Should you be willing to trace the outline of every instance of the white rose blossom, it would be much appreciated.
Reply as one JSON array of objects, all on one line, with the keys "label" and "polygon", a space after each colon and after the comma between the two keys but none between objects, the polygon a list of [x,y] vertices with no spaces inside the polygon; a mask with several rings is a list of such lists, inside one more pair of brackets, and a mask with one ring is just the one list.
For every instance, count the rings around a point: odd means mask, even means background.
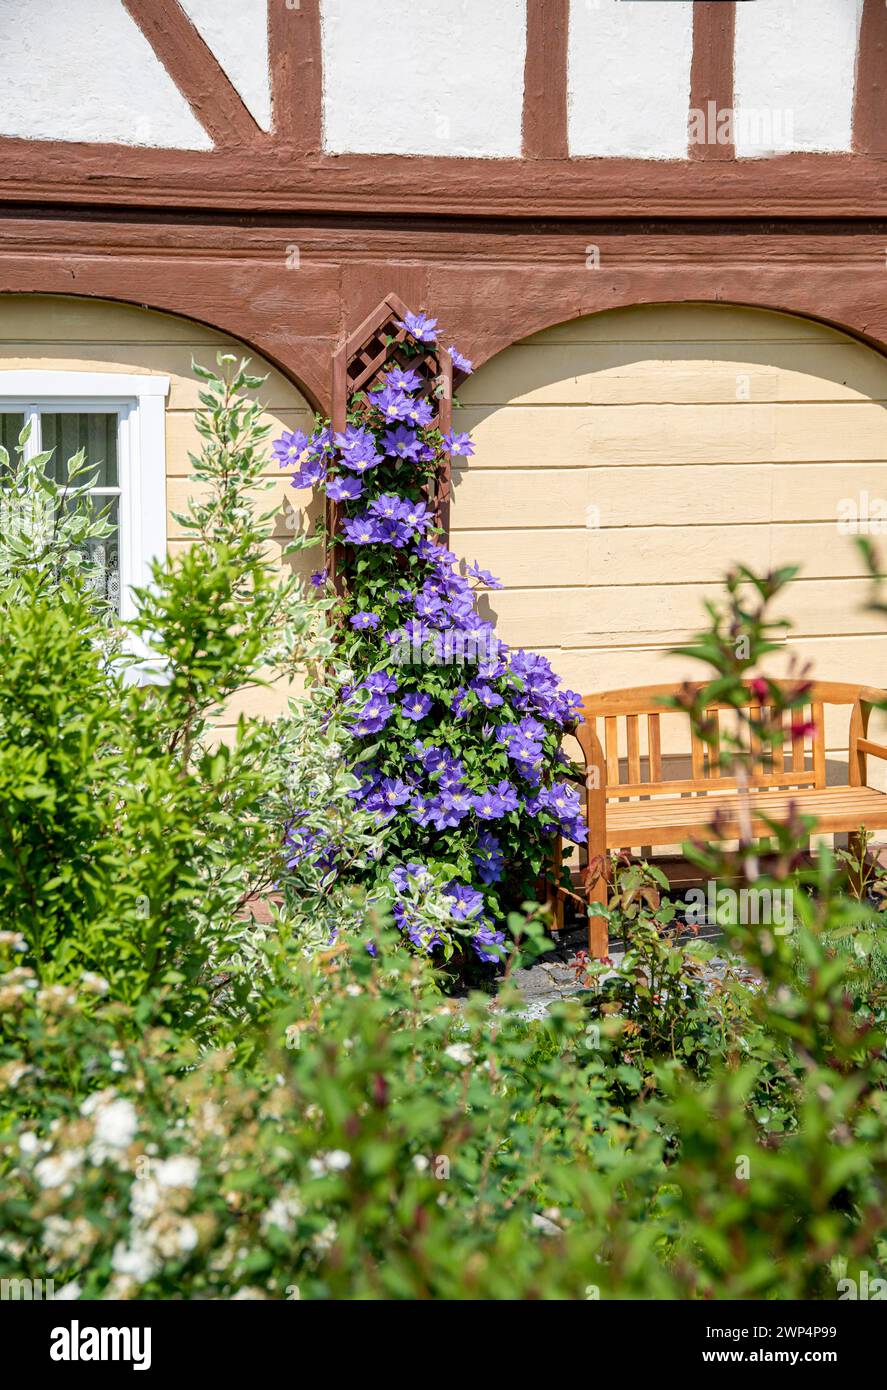
[{"label": "white rose blossom", "polygon": [[79,1168],[84,1156],[82,1150],[74,1149],[41,1159],[35,1166],[34,1175],[41,1186],[48,1189],[63,1187]]},{"label": "white rose blossom", "polygon": [[344,1171],[351,1165],[351,1155],[343,1150],[333,1150],[319,1153],[308,1161],[309,1170],[313,1176],[318,1177],[323,1176],[331,1172]]},{"label": "white rose blossom", "polygon": [[131,1101],[124,1099],[116,1099],[98,1106],[96,1110],[94,1137],[90,1150],[90,1157],[95,1162],[101,1162],[105,1159],[117,1157],[131,1144],[138,1130],[138,1115]]},{"label": "white rose blossom", "polygon": [[162,1187],[180,1187],[193,1188],[196,1184],[200,1170],[199,1160],[192,1156],[181,1154],[172,1157],[157,1164],[154,1170],[155,1181]]}]

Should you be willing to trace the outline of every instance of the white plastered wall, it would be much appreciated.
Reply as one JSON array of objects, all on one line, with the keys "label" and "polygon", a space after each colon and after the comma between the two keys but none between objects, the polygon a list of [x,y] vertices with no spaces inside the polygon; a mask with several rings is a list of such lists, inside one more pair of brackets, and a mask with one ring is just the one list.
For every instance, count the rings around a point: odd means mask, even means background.
[{"label": "white plastered wall", "polygon": [[520,157],[526,28],[525,0],[368,0],[361,0],[358,13],[353,0],[323,0],[324,141],[330,152],[387,153],[465,157]]},{"label": "white plastered wall", "polygon": [[568,125],[570,154],[577,156],[656,158],[685,158],[687,154],[692,42],[692,4],[626,3],[622,0],[572,0],[569,21],[568,73]]},{"label": "white plastered wall", "polygon": [[734,70],[735,140],[738,157],[760,156],[782,151],[837,152],[851,149],[855,73],[862,0],[757,0],[751,4],[737,4]]},{"label": "white plastered wall", "polygon": [[87,141],[191,149],[211,149],[212,143],[139,28],[118,0],[0,0],[0,135],[34,139]]}]

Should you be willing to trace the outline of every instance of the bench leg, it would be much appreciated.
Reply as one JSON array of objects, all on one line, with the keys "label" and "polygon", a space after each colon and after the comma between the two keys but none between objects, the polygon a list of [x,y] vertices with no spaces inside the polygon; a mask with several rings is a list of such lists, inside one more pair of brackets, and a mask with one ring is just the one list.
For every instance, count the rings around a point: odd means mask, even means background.
[{"label": "bench leg", "polygon": [[[586,895],[588,905],[598,904],[607,905],[609,865],[606,844],[606,805],[604,788],[600,785],[596,787],[589,786],[587,796],[587,847],[588,863],[586,871]],[[596,915],[588,917],[588,953],[591,958],[604,959],[608,956],[609,940],[609,927],[606,917]]]},{"label": "bench leg", "polygon": [[[609,953],[609,929],[607,920],[604,916],[595,915],[588,918],[588,955],[595,959],[605,959]],[[598,903],[606,906],[607,900],[607,879],[602,877],[591,887],[588,898],[589,906]]]},{"label": "bench leg", "polygon": [[547,890],[546,903],[551,915],[551,926],[554,931],[562,931],[564,926],[564,899],[559,887],[563,870],[562,845],[562,838],[557,836],[554,841],[549,872],[547,879]]},{"label": "bench leg", "polygon": [[[595,904],[608,905],[608,867],[605,848],[601,848],[596,854],[589,845],[589,865],[586,871],[586,900],[589,907]],[[595,959],[604,959],[608,956],[609,932],[607,919],[602,916],[594,915],[588,917],[588,954]]]}]

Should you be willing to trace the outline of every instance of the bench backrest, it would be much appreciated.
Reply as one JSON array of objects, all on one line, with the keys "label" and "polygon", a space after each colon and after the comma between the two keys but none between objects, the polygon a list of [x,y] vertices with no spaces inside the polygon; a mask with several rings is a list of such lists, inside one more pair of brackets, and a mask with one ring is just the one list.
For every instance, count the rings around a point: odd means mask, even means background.
[{"label": "bench backrest", "polygon": [[[711,746],[696,735],[685,712],[665,709],[662,700],[677,693],[676,685],[655,685],[587,695],[583,700],[583,723],[576,732],[589,768],[598,767],[608,800],[649,794],[712,791],[714,783],[725,790],[736,787],[736,778],[722,774],[718,761],[719,741]],[[862,685],[814,681],[807,690],[805,704],[782,716],[785,742],[756,747],[752,780],[755,785],[787,788],[817,788],[826,786],[824,711],[828,705],[849,706],[849,783],[859,785],[865,781],[864,753],[856,746],[866,738],[870,708],[885,698],[884,692]],[[717,736],[735,716],[732,706],[717,704],[707,707]],[[670,720],[670,733],[683,720],[681,746],[663,753],[662,720]],[[749,687],[746,710],[754,712],[767,708]],[[798,682],[772,682],[786,689],[797,688]],[[668,776],[668,765],[678,762],[680,771]],[[808,732],[790,732],[805,723],[813,726]]]}]

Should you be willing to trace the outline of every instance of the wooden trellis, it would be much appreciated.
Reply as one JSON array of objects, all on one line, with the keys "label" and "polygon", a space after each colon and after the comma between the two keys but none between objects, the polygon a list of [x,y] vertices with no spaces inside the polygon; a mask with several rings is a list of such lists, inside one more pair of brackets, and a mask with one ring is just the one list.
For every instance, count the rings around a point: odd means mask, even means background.
[{"label": "wooden trellis", "polygon": [[[451,429],[453,389],[464,379],[464,374],[454,370],[451,356],[440,344],[418,344],[397,324],[410,311],[397,295],[391,292],[349,337],[333,357],[332,422],[335,432],[345,430],[350,401],[356,394],[379,387],[387,373],[396,367],[409,368],[418,373],[422,380],[420,392],[431,404],[434,414],[430,428],[438,428],[445,433]],[[426,492],[438,526],[442,528],[444,541],[448,538],[451,476],[449,455],[442,458],[440,467]],[[327,501],[327,536],[333,536],[338,528],[338,509],[335,503]],[[335,580],[335,548],[328,547],[327,563],[331,576]],[[421,353],[408,352],[403,345],[408,342],[423,349]]]}]

